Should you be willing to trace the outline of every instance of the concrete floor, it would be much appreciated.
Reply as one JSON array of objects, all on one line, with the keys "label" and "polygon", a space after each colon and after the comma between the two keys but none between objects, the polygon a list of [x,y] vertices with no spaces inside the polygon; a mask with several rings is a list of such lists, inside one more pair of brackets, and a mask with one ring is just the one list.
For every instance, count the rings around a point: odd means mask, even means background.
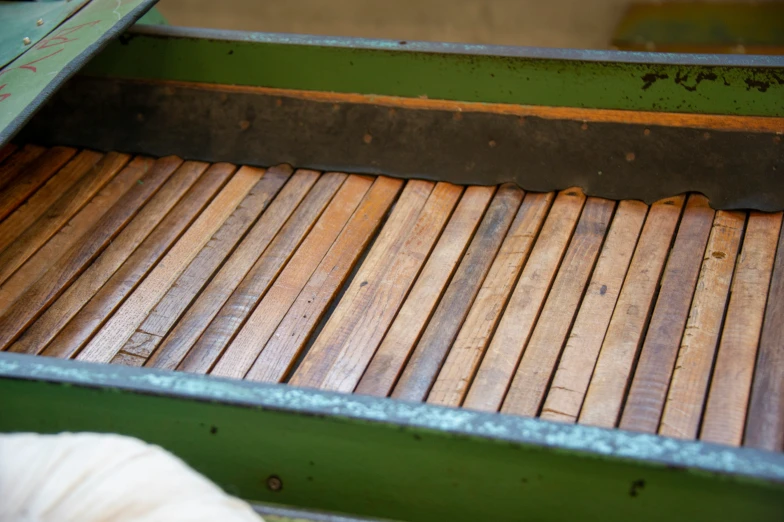
[{"label": "concrete floor", "polygon": [[607,48],[613,32],[631,0],[288,0],[282,1],[254,0],[162,0],[157,5],[163,14],[173,25],[259,31],[370,37],[404,40],[421,40],[532,46],[586,48]]}]

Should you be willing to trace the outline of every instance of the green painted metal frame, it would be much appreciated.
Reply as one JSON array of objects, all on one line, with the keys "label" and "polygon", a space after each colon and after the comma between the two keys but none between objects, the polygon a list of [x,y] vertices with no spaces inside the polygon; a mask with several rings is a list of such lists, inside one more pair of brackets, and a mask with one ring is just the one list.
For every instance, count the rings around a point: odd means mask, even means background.
[{"label": "green painted metal frame", "polygon": [[[29,45],[27,50],[5,66],[0,69],[0,146],[8,142],[23,126],[44,102],[69,78],[110,41],[140,18],[158,0],[92,0],[55,29],[45,24],[40,26],[51,32],[45,35],[36,35],[39,43]],[[35,23],[35,18],[40,15],[40,8],[28,4],[27,9],[31,12],[22,17],[22,9],[17,9],[18,23]],[[73,11],[63,11],[67,15]],[[63,15],[56,21],[61,22]]]},{"label": "green painted metal frame", "polygon": [[225,31],[137,25],[112,44],[85,68],[87,74],[128,78],[232,84],[291,89],[416,97],[464,101],[590,108],[766,116],[784,116],[784,56],[687,55],[677,54],[526,48],[440,43],[410,42]]},{"label": "green painted metal frame", "polygon": [[[110,366],[3,353],[0,360],[0,431],[27,430],[49,432],[84,430],[116,432],[136,436],[171,450],[230,492],[251,500],[365,516],[414,521],[451,520],[513,520],[650,521],[781,520],[784,515],[784,454],[673,440],[661,437],[367,397],[353,396],[178,373]],[[270,476],[279,477],[284,487],[272,492],[266,485]]]}]

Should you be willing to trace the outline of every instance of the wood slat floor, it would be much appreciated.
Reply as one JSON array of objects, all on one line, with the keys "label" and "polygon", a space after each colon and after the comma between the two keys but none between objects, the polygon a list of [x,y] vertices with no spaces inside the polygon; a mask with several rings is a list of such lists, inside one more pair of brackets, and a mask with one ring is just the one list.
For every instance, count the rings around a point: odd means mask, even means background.
[{"label": "wood slat floor", "polygon": [[297,170],[285,165],[265,169],[188,161],[25,145],[0,149],[0,348],[12,352],[181,371],[371,395],[623,429],[780,451],[784,448],[784,256],[781,214],[712,210],[700,194],[676,195],[648,206],[638,201],[613,201],[586,196],[577,188],[554,193],[530,193],[513,186],[485,187]]}]

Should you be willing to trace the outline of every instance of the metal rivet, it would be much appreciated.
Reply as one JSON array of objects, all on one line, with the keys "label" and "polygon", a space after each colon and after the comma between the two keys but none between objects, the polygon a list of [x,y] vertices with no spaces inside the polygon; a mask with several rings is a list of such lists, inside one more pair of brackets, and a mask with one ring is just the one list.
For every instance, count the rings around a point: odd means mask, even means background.
[{"label": "metal rivet", "polygon": [[496,147],[497,144],[495,140],[490,140],[488,143],[489,147],[493,148]]},{"label": "metal rivet", "polygon": [[710,139],[710,134],[709,132],[706,132],[703,134],[703,138],[706,140]]},{"label": "metal rivet", "polygon": [[28,45],[32,42],[31,41],[29,37],[24,37],[23,39],[23,43],[24,45]]},{"label": "metal rivet", "polygon": [[44,23],[43,19],[38,19],[36,23],[37,25],[38,26],[44,25],[42,24]]},{"label": "metal rivet", "polygon": [[363,141],[365,144],[369,144],[372,142],[373,136],[368,133],[363,136]]},{"label": "metal rivet", "polygon": [[625,157],[626,161],[628,162],[632,162],[635,160],[635,156],[636,157],[634,152],[628,152]]},{"label": "metal rivet", "polygon": [[643,133],[645,136],[649,136],[650,134],[650,130],[648,129],[644,129]]},{"label": "metal rivet", "polygon": [[587,130],[588,128],[588,124],[585,122],[583,122],[581,126],[582,131],[583,130]]},{"label": "metal rivet", "polygon": [[279,477],[272,475],[267,480],[267,487],[272,491],[280,491],[282,488],[282,482]]}]

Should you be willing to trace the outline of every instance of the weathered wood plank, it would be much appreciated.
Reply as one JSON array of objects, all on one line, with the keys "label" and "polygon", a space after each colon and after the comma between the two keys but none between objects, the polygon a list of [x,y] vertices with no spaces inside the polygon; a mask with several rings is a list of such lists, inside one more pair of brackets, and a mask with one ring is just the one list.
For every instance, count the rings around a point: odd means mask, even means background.
[{"label": "weathered wood plank", "polygon": [[495,187],[472,186],[467,188],[421,273],[357,386],[356,393],[380,396],[389,395],[418,341],[481,221],[483,215],[495,192]]},{"label": "weathered wood plank", "polygon": [[501,409],[503,413],[530,416],[536,416],[539,412],[553,374],[590,276],[593,270],[613,214],[616,202],[604,199],[588,198],[539,318],[524,352]]},{"label": "weathered wood plank", "polygon": [[[84,151],[78,154],[54,175],[23,204],[19,207],[0,224],[0,253],[4,250],[19,237],[44,214],[50,216],[53,212],[48,210],[58,200],[63,201],[63,197],[68,191],[102,156],[96,152]],[[41,243],[50,237],[46,236]]]},{"label": "weathered wood plank", "polygon": [[693,193],[688,199],[673,247],[666,265],[659,293],[622,415],[620,425],[622,429],[652,433],[657,431],[678,351],[682,338],[705,250],[715,213],[709,206],[707,198]]},{"label": "weathered wood plank", "polygon": [[348,177],[282,272],[251,315],[234,340],[227,348],[210,373],[219,376],[243,378],[251,367],[277,327],[358,206],[373,182],[371,178],[353,175]]},{"label": "weathered wood plank", "polygon": [[395,288],[398,275],[392,272],[391,268],[410,237],[435,185],[431,182],[414,180],[407,183],[388,220],[340,301],[299,367],[288,382],[299,386],[320,387],[324,382],[343,348],[360,349],[369,346],[375,351],[376,345],[369,344],[375,339],[379,343],[397,309],[395,298],[399,296]]},{"label": "weathered wood plank", "polygon": [[[148,337],[148,346],[151,353],[169,331],[216,271],[267,207],[282,186],[285,180],[280,177],[266,177],[262,168],[257,170],[261,178],[230,215],[167,291],[138,328],[136,333]],[[128,342],[133,342],[133,335]],[[249,169],[253,167],[243,167]]]},{"label": "weathered wood plank", "polygon": [[784,451],[784,344],[782,340],[784,336],[784,227],[782,227],[778,243],[760,341],[743,443],[746,446],[774,451]]},{"label": "weathered wood plank", "polygon": [[53,147],[45,151],[37,147],[26,147],[14,156],[0,168],[0,180],[7,180],[2,185],[0,192],[0,222],[9,215],[28,198],[70,159],[76,154],[76,150],[68,147]]},{"label": "weathered wood plank", "polygon": [[402,180],[383,177],[378,177],[361,204],[315,271],[280,323],[246,376],[250,380],[273,382],[281,382],[287,375],[338,291],[362,254],[394,201],[403,184]]},{"label": "weathered wood plank", "polygon": [[427,397],[428,403],[456,406],[461,404],[497,323],[538,234],[554,198],[554,193],[526,195],[487,274],[462,326]]},{"label": "weathered wood plank", "polygon": [[77,359],[92,362],[109,362],[131,336],[151,310],[215,232],[247,194],[259,179],[259,171],[252,169],[240,169],[196,221],[172,248],[77,356]]},{"label": "weathered wood plank", "polygon": [[723,328],[700,434],[700,439],[711,442],[739,446],[742,440],[758,347],[776,250],[776,245],[782,222],[782,213],[769,214],[751,212],[748,221],[741,251],[731,288],[731,295]]},{"label": "weathered wood plank", "polygon": [[631,376],[633,366],[664,266],[680,216],[685,197],[680,196],[656,202],[650,209],[638,242],[600,351],[580,413],[579,423],[612,428],[616,425]]},{"label": "weathered wood plank", "polygon": [[[68,170],[75,173],[80,180],[63,193],[57,194],[58,200],[28,228],[14,231],[6,234],[6,238],[16,240],[11,244],[6,246],[0,255],[0,283],[4,282],[45,243],[59,230],[107,184],[117,172],[112,168],[105,168],[106,164],[118,168],[122,166],[114,160],[121,158],[123,162],[130,158],[125,155],[114,155],[99,163],[103,156],[95,152],[85,151],[76,156],[61,171]],[[2,226],[13,225],[20,210],[23,214],[29,204],[20,207],[3,222]],[[37,195],[46,189],[46,185],[32,196],[28,203]],[[49,179],[54,180],[56,175]]]},{"label": "weathered wood plank", "polygon": [[317,182],[271,243],[242,280],[179,366],[180,370],[199,373],[207,373],[232,340],[293,254],[315,223],[346,178],[346,174],[330,173],[319,176]]},{"label": "weathered wood plank", "polygon": [[0,149],[0,164],[1,166],[3,161],[14,153],[18,148],[18,146],[12,143],[8,143],[1,148]]},{"label": "weathered wood plank", "polygon": [[724,314],[741,239],[744,231],[746,215],[742,212],[717,211],[702,264],[684,333],[679,350],[660,424],[659,434],[676,438],[693,439],[697,437],[710,378],[716,349],[723,324]]},{"label": "weathered wood plank", "polygon": [[127,168],[136,168],[146,171],[145,175],[135,184],[114,204],[88,232],[86,239],[77,243],[45,273],[35,281],[11,309],[0,318],[0,348],[6,348],[36,318],[42,313],[87,266],[115,237],[147,201],[159,189],[182,162],[179,158],[170,157],[155,161],[147,160],[141,162],[135,161]]},{"label": "weathered wood plank", "polygon": [[423,401],[427,396],[470,308],[482,285],[524,198],[525,193],[515,186],[508,184],[499,188],[454,275],[393,390],[392,397],[406,400]]},{"label": "weathered wood plank", "polygon": [[233,165],[222,163],[213,165],[204,172],[206,163],[186,162],[182,167],[202,174],[199,180],[126,261],[80,310],[72,309],[68,315],[46,314],[33,324],[10,349],[15,351],[67,358],[73,356],[92,336],[163,256],[223,186],[235,170]]},{"label": "weathered wood plank", "polygon": [[[370,322],[372,335],[365,336],[365,332],[355,328],[354,335],[349,336],[329,371],[325,375],[320,387],[324,389],[348,392],[353,391],[378,347],[402,303],[433,248],[461,195],[462,187],[441,182],[434,188],[411,231],[410,235],[389,268],[389,272],[380,278],[374,277],[376,284],[369,279],[362,279],[375,289],[377,300],[366,311],[366,320]],[[306,376],[304,371],[301,376],[302,382],[306,382]],[[329,346],[328,341],[322,346]]]},{"label": "weathered wood plank", "polygon": [[74,245],[80,241],[85,235],[118,200],[141,178],[152,163],[149,158],[137,158],[124,168],[129,157],[121,154],[108,153],[97,167],[103,173],[99,177],[111,180],[61,228],[16,270],[0,287],[0,314],[4,313],[16,299]]},{"label": "weathered wood plank", "polygon": [[552,207],[526,264],[511,296],[464,401],[464,406],[472,409],[497,411],[500,407],[540,312],[579,218],[586,198],[579,189],[569,189],[559,193]]},{"label": "weathered wood plank", "polygon": [[646,205],[637,201],[620,201],[587,290],[568,338],[540,415],[544,419],[565,422],[576,422],[604,339],[648,210]]},{"label": "weathered wood plank", "polygon": [[[246,275],[269,246],[278,232],[308,193],[318,178],[312,171],[299,171],[288,180],[266,211],[213,279],[202,292],[148,361],[145,365],[160,368],[175,369],[200,337]],[[272,175],[289,177],[292,171],[286,166],[268,169],[266,176]]]},{"label": "weathered wood plank", "polygon": [[34,160],[42,155],[47,149],[43,147],[29,144],[26,144],[20,149],[16,151],[0,165],[0,190],[3,190],[16,179],[17,176],[21,175]]}]

